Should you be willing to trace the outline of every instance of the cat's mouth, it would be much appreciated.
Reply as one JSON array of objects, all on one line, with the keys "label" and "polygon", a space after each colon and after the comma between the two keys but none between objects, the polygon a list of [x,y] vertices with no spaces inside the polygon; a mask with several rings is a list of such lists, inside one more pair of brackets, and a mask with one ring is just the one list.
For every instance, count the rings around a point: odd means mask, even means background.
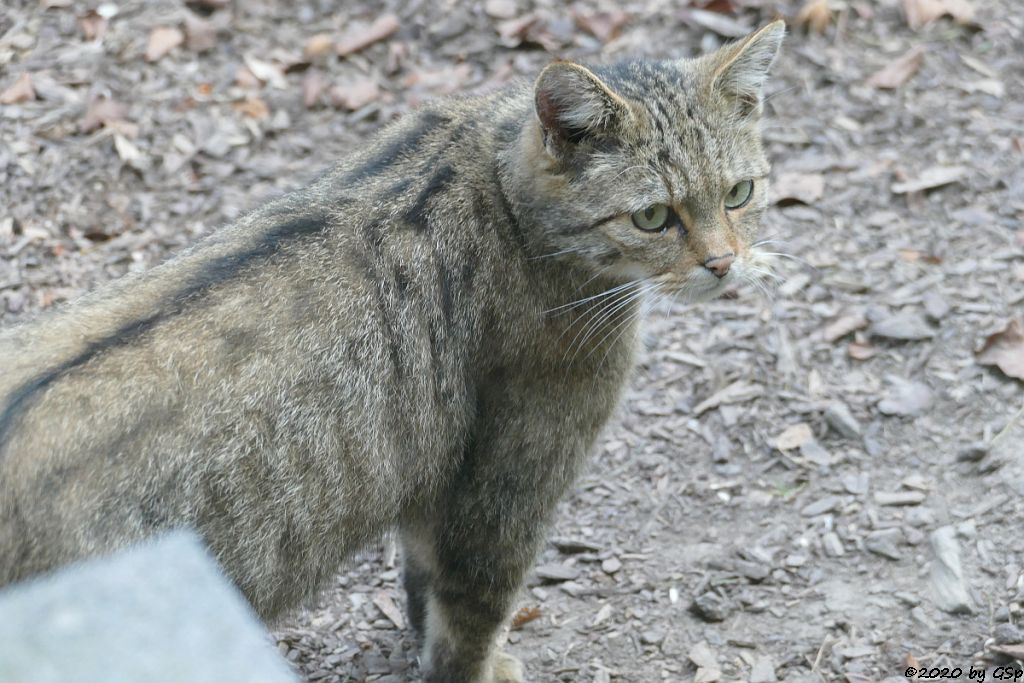
[{"label": "cat's mouth", "polygon": [[729,290],[748,284],[763,294],[769,292],[767,282],[778,279],[772,266],[773,255],[752,247],[736,259],[728,273],[720,278],[705,268],[699,267],[692,268],[684,273],[666,273],[655,278],[659,285],[673,295],[688,302],[697,303],[708,301],[716,298]]}]

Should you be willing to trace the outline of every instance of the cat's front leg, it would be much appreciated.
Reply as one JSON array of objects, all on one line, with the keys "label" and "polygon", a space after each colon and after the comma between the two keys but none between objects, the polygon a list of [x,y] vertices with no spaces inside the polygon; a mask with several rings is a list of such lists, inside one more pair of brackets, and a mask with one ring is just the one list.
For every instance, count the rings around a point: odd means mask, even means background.
[{"label": "cat's front leg", "polygon": [[425,683],[522,683],[522,668],[516,660],[496,649],[495,638],[508,618],[526,572],[531,567],[554,508],[567,487],[601,423],[602,411],[579,411],[569,415],[533,391],[528,400],[511,400],[507,386],[501,403],[482,413],[491,417],[481,419],[454,477],[439,491],[427,513],[403,532],[412,619],[422,621],[422,667]]},{"label": "cat's front leg", "polygon": [[[529,562],[512,559],[523,554],[509,549],[505,553],[495,546],[486,550],[480,542],[489,535],[482,523],[453,533],[455,529],[432,525],[416,524],[402,532],[404,576],[410,622],[417,633],[421,650],[420,663],[425,683],[523,683],[522,665],[515,658],[499,651],[495,645],[495,639],[510,610]],[[449,493],[446,508],[458,507]]]}]

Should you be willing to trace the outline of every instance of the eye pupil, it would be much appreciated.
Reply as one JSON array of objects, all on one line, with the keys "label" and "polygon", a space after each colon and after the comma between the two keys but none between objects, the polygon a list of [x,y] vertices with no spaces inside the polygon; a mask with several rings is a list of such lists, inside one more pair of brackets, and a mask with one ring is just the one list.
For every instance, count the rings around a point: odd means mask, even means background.
[{"label": "eye pupil", "polygon": [[654,204],[635,212],[630,216],[635,227],[647,231],[652,231],[664,228],[668,225],[670,219],[674,215],[667,205],[661,204]]}]

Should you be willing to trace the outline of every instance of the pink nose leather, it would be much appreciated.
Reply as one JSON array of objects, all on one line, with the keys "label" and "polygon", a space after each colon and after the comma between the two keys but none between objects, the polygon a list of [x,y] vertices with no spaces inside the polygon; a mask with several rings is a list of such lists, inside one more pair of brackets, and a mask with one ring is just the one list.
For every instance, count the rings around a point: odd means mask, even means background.
[{"label": "pink nose leather", "polygon": [[704,266],[713,273],[716,277],[721,278],[726,275],[735,259],[733,252],[719,257],[713,257],[704,261]]}]

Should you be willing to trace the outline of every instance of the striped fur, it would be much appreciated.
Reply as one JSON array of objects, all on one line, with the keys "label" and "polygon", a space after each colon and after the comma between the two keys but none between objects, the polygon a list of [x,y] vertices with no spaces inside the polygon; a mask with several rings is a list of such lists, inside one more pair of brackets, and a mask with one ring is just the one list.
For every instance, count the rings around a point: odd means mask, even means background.
[{"label": "striped fur", "polygon": [[[519,664],[494,649],[494,640],[558,501],[615,408],[632,365],[639,301],[656,291],[699,299],[714,295],[756,258],[749,246],[766,201],[767,170],[759,135],[760,85],[783,33],[777,23],[714,56],[683,62],[631,62],[595,69],[560,62],[548,67],[533,88],[523,83],[491,96],[440,101],[402,119],[317,182],[258,209],[150,272],[125,277],[63,308],[0,333],[0,585],[181,526],[194,526],[261,615],[270,619],[316,592],[352,551],[397,527],[404,541],[411,623],[424,634],[424,679],[432,683],[486,683],[522,681]],[[631,225],[629,214],[659,201],[674,206],[683,220],[670,233],[644,233]],[[756,179],[750,206],[726,216],[722,194],[743,178]],[[738,254],[735,272],[721,282],[703,267],[709,255],[727,248]]]}]

